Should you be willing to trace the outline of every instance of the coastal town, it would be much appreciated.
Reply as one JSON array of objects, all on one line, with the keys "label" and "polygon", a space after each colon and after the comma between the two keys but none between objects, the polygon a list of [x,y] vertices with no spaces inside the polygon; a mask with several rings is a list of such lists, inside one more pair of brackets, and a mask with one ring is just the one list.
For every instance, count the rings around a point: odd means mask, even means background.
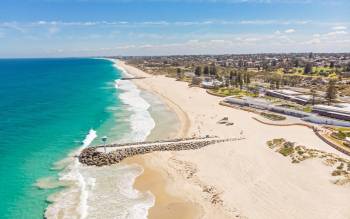
[{"label": "coastal town", "polygon": [[0,0],[0,219],[262,219],[350,219],[350,0]]},{"label": "coastal town", "polygon": [[[223,97],[222,104],[242,108],[249,108],[262,116],[274,121],[286,120],[284,115],[296,117],[305,122],[320,125],[328,130],[325,138],[344,149],[350,154],[350,53],[323,54],[305,53],[293,54],[264,54],[230,55],[170,56],[146,57],[117,57],[124,60],[129,64],[153,75],[162,75],[175,78],[179,81],[187,82],[189,86],[205,88],[208,94]],[[344,128],[333,128],[339,126]]]},{"label": "coastal town", "polygon": [[[329,70],[329,76],[322,76],[317,73],[285,73],[281,68],[265,71],[252,71],[242,67],[224,67],[216,63],[207,62],[201,65],[204,56],[192,58],[197,64],[192,66],[167,64],[172,57],[108,57],[122,72],[122,80],[132,82],[143,92],[149,92],[159,97],[176,116],[179,122],[178,131],[166,136],[165,128],[172,125],[156,126],[146,142],[124,142],[93,146],[83,149],[77,157],[84,166],[91,168],[109,168],[122,167],[127,164],[142,165],[144,173],[135,181],[135,188],[143,192],[150,191],[157,197],[154,208],[149,210],[149,218],[309,218],[325,218],[336,213],[338,218],[347,218],[349,211],[343,204],[349,200],[350,173],[349,144],[350,124],[346,89],[348,85],[346,80],[347,62],[342,62],[349,56],[343,55],[336,67],[322,67]],[[306,85],[284,83],[293,75],[302,79]],[[279,75],[279,80],[270,79],[269,74]],[[332,205],[331,213],[318,210],[327,208]],[[152,59],[163,60],[156,64],[149,64]],[[164,116],[158,123],[167,122]],[[311,54],[317,58],[320,54]],[[328,57],[336,57],[333,53]]]}]

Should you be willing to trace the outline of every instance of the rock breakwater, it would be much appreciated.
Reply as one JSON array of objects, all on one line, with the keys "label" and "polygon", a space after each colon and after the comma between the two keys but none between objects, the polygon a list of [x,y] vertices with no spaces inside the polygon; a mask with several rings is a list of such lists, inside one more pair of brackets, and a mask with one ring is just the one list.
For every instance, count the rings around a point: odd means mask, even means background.
[{"label": "rock breakwater", "polygon": [[[102,146],[90,147],[83,150],[78,158],[81,163],[91,166],[101,166],[115,164],[120,162],[124,159],[128,157],[159,151],[169,151],[192,150],[199,149],[206,146],[218,143],[225,142],[242,140],[244,138],[228,138],[224,139],[212,138],[207,137],[205,138],[199,138],[195,139],[193,138],[168,140],[164,141],[150,142],[143,142],[120,144],[112,144],[105,147],[116,147],[113,151],[106,153],[98,151],[99,148],[104,147]],[[129,147],[124,147],[127,145]]]}]

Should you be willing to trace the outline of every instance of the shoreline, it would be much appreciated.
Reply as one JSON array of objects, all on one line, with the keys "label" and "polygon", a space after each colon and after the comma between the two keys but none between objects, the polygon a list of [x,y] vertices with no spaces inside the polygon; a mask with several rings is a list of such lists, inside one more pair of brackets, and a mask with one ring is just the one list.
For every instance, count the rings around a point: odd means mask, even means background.
[{"label": "shoreline", "polygon": [[[134,188],[142,192],[150,191],[155,197],[155,205],[149,209],[148,218],[153,219],[179,219],[177,218],[186,219],[190,219],[199,218],[203,211],[201,206],[195,203],[189,202],[182,197],[176,196],[167,191],[167,182],[166,177],[167,173],[155,168],[147,160],[152,160],[152,154],[130,157],[121,163],[130,164],[137,164],[143,167],[144,171],[140,176],[135,179]],[[134,79],[133,83],[137,85],[138,88],[144,91],[149,92],[158,97],[163,103],[167,105],[177,118],[180,126],[176,132],[177,133],[169,133],[165,134],[155,133],[157,128],[161,128],[157,122],[155,127],[147,138],[148,140],[152,139],[186,137],[188,136],[190,125],[190,121],[187,114],[182,110],[180,106],[155,90],[151,89],[141,82]],[[123,68],[130,74],[134,76],[141,76],[132,71],[128,71],[128,66],[118,60],[118,66]],[[143,76],[149,76],[148,74]]]},{"label": "shoreline", "polygon": [[[140,89],[150,90],[162,97],[166,97],[170,103],[176,103],[175,108],[181,106],[179,111],[185,113],[188,120],[187,135],[216,135],[222,137],[246,137],[243,141],[232,143],[221,143],[195,151],[157,152],[136,157],[146,169],[156,170],[155,175],[145,173],[136,179],[135,184],[136,188],[152,190],[153,183],[146,183],[154,176],[164,188],[159,195],[155,193],[156,199],[162,195],[175,196],[189,203],[196,204],[190,208],[197,213],[191,218],[255,218],[259,219],[298,218],[308,218],[315,219],[331,217],[339,219],[348,218],[350,214],[350,210],[342,205],[350,200],[350,187],[346,185],[340,186],[334,184],[335,178],[330,173],[330,167],[316,159],[298,164],[294,164],[284,157],[270,150],[266,144],[270,139],[281,138],[322,151],[335,154],[348,159],[349,157],[329,146],[320,139],[308,128],[304,127],[288,126],[284,127],[270,126],[258,122],[252,117],[263,118],[252,113],[219,105],[221,98],[205,94],[205,90],[198,88],[189,88],[185,82],[178,82],[166,77],[150,75],[134,67],[121,64],[126,70],[136,76],[146,76],[146,79],[132,80]],[[156,210],[160,213],[163,206],[157,203],[149,211],[150,218],[163,218],[151,212]],[[235,125],[225,126],[217,122],[225,116]],[[165,181],[159,179],[159,174]],[[329,206],[334,206],[326,212]]]}]

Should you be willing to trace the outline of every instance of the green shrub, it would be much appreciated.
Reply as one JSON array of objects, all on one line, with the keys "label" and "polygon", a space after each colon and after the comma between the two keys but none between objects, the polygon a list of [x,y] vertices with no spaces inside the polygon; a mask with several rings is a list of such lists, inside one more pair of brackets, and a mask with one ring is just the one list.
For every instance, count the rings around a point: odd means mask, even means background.
[{"label": "green shrub", "polygon": [[286,119],[286,117],[279,115],[268,113],[264,113],[263,111],[260,115],[268,119],[275,121],[281,121]]},{"label": "green shrub", "polygon": [[333,137],[338,139],[343,140],[347,137],[347,134],[341,131],[337,131],[339,132],[334,132],[330,135]]},{"label": "green shrub", "polygon": [[293,152],[294,154],[294,148],[292,147],[282,147],[278,152],[282,154],[284,156],[288,156],[292,154]]}]

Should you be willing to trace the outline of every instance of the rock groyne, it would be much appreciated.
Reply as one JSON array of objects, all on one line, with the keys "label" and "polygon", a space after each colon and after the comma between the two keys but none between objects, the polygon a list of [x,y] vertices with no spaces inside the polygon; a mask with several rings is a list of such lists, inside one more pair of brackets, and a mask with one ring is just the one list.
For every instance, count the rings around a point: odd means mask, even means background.
[{"label": "rock groyne", "polygon": [[180,141],[157,143],[152,144],[143,146],[138,146],[134,142],[127,145],[134,145],[134,146],[119,148],[121,149],[116,148],[116,149],[108,153],[104,153],[96,150],[102,146],[96,147],[88,147],[82,151],[78,158],[81,163],[91,166],[101,166],[115,164],[120,162],[124,159],[128,157],[159,151],[171,151],[190,150],[199,149],[206,146],[217,143],[233,141],[241,140],[244,138],[229,138],[225,139],[199,139],[194,140]]}]

